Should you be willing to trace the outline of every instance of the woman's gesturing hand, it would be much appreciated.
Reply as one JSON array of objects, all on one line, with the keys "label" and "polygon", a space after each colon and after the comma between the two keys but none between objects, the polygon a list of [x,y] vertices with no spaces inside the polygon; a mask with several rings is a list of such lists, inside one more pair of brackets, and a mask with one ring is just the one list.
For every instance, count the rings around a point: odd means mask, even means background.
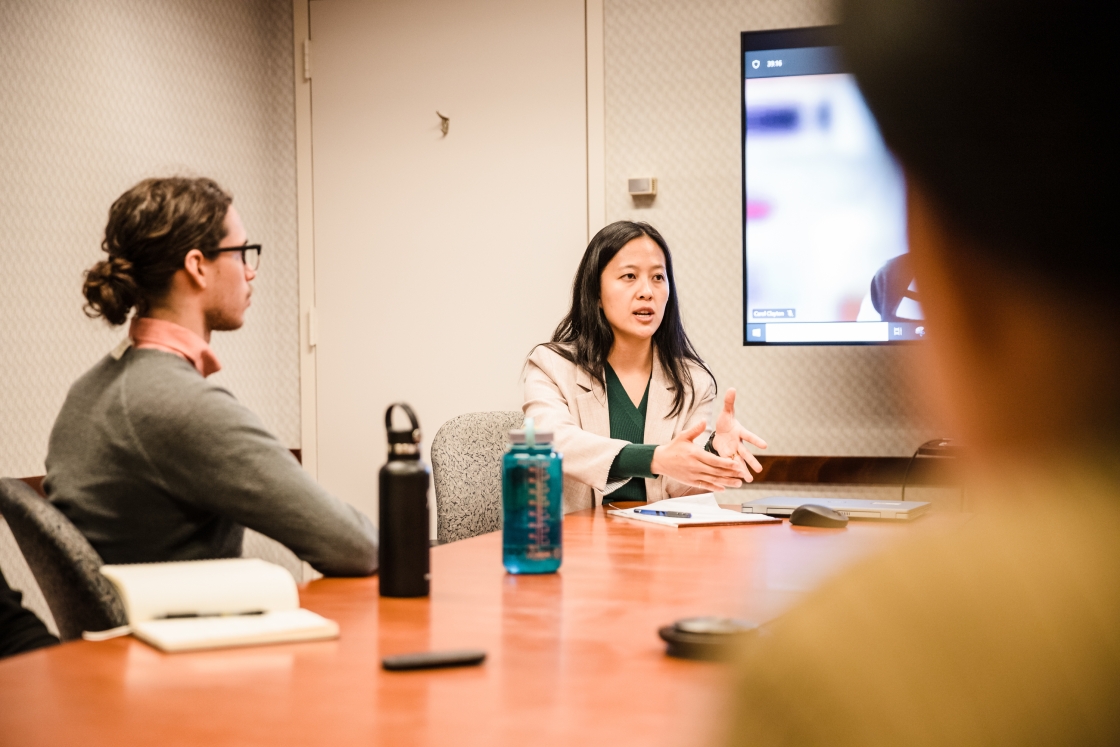
[{"label": "woman's gesturing hand", "polygon": [[721,492],[727,487],[740,487],[742,483],[740,473],[742,467],[737,467],[734,459],[720,457],[708,452],[692,442],[705,430],[705,422],[700,422],[679,434],[669,443],[658,446],[654,452],[651,469],[654,474],[668,476],[680,482],[714,492]]},{"label": "woman's gesturing hand", "polygon": [[754,481],[749,468],[761,473],[762,467],[758,460],[744,445],[744,441],[763,449],[768,448],[765,441],[742,426],[735,417],[734,408],[736,393],[733,388],[726,391],[723,409],[716,422],[715,435],[712,441],[712,448],[722,456],[731,457],[735,462],[738,476],[747,482]]}]

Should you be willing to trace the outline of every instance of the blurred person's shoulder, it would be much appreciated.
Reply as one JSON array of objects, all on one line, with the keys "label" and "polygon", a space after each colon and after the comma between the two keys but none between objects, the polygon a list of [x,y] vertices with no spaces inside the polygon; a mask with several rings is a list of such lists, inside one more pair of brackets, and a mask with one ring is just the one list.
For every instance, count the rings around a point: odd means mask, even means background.
[{"label": "blurred person's shoulder", "polygon": [[1120,493],[1105,496],[1055,495],[1054,509],[1002,516],[981,515],[953,534],[911,543],[841,574],[775,624],[773,636],[757,639],[742,663],[742,677],[733,705],[732,744],[862,745],[985,744],[1120,744],[1120,571]]}]

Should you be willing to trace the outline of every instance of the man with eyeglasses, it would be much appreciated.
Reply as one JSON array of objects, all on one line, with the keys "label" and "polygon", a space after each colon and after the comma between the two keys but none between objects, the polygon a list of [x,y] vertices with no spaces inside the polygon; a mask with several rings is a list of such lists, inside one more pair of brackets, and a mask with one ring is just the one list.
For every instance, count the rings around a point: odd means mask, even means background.
[{"label": "man with eyeglasses", "polygon": [[209,345],[211,332],[237,330],[244,324],[262,248],[250,243],[231,197],[211,179],[147,179],[126,192],[112,205],[101,248],[109,255],[88,270],[83,288],[87,314],[120,326],[131,317],[128,337],[73,385],[51,432],[44,489],[52,502],[76,525],[108,564],[240,557],[244,531],[247,526],[282,543],[326,575],[368,575],[378,568],[377,534],[367,517],[324,491],[259,419],[226,390],[206,378],[222,367]]}]

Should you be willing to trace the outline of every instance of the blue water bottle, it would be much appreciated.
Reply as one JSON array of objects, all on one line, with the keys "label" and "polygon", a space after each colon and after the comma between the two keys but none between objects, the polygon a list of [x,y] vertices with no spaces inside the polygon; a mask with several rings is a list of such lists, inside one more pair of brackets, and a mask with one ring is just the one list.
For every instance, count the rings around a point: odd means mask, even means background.
[{"label": "blue water bottle", "polygon": [[552,448],[552,432],[535,431],[533,418],[526,418],[524,429],[510,431],[510,447],[503,457],[502,466],[503,540],[503,563],[508,572],[515,574],[532,574],[553,573],[560,567],[562,559],[562,456]]}]

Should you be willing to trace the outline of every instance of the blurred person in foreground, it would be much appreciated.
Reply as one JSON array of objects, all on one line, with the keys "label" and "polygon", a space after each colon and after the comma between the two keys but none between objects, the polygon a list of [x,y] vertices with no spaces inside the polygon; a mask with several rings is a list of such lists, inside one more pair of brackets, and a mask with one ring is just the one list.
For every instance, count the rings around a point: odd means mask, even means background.
[{"label": "blurred person in foreground", "polygon": [[907,173],[911,254],[929,321],[934,387],[955,434],[969,446],[970,493],[984,508],[963,529],[949,536],[915,542],[843,574],[773,625],[773,635],[754,640],[743,661],[728,741],[737,745],[921,745],[1120,744],[1120,304],[1118,255],[1111,202],[1112,102],[1117,66],[1101,4],[996,0],[841,0],[846,55],[888,144]]}]

